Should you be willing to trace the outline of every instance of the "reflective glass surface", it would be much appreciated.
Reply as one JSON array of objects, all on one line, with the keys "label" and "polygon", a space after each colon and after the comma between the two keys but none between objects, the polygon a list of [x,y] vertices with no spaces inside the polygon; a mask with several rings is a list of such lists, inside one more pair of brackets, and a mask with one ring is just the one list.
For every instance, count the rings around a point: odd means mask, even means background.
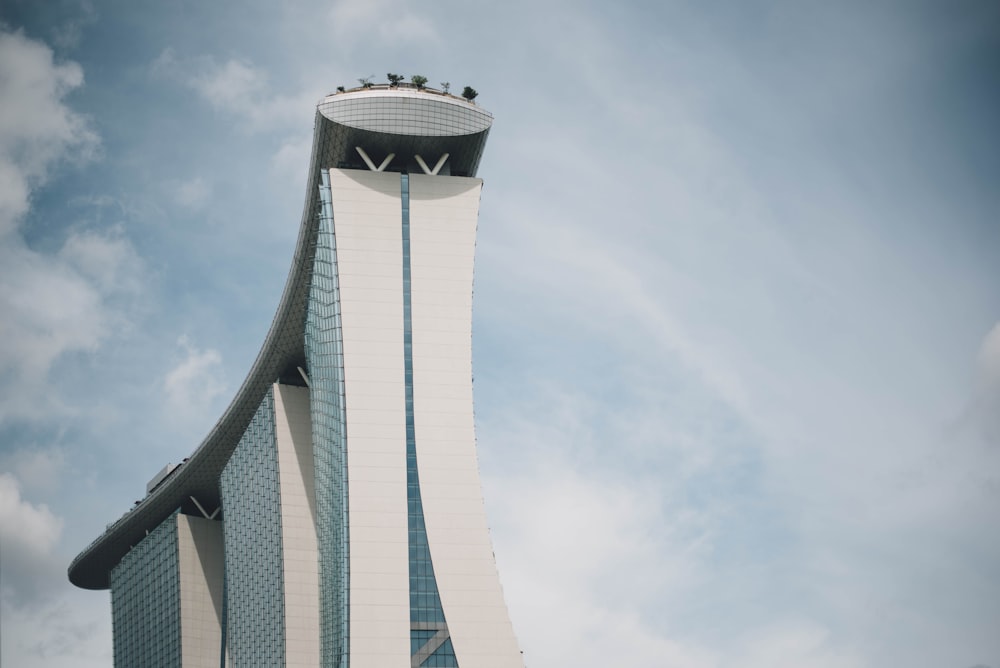
[{"label": "reflective glass surface", "polygon": [[423,668],[453,668],[458,665],[453,646],[450,638],[448,638],[426,659],[419,665]]},{"label": "reflective glass surface", "polygon": [[349,537],[347,495],[346,422],[340,302],[329,173],[322,169],[319,190],[320,206],[314,263],[308,300],[305,333],[305,350],[310,382],[310,407],[312,418],[320,583],[321,663],[324,668],[346,668],[349,664]]},{"label": "reflective glass surface", "polygon": [[[406,415],[406,437],[409,571],[411,635],[411,646],[417,645],[419,640],[424,639],[411,654],[417,654],[440,629],[446,631],[447,627],[434,572],[428,544],[419,485],[414,414],[413,369],[410,238],[410,210],[409,175],[404,173],[401,178],[403,265],[404,364]],[[452,651],[450,663],[432,664],[453,667],[458,666]],[[427,637],[428,625],[433,628],[431,635]]]},{"label": "reflective glass surface", "polygon": [[179,562],[176,512],[130,550],[110,573],[114,645],[114,665],[118,668],[161,667],[181,667]]},{"label": "reflective glass surface", "polygon": [[273,392],[269,389],[220,478],[224,517],[223,527],[225,541],[226,639],[233,666],[283,665],[285,656],[283,563],[279,482],[274,416]]}]

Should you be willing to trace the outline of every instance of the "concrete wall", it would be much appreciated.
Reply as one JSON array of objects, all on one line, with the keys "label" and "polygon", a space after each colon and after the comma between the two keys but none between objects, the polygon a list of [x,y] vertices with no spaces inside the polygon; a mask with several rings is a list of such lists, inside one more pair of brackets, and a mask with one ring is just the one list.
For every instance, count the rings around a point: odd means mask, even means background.
[{"label": "concrete wall", "polygon": [[332,169],[330,173],[337,248],[344,353],[349,493],[350,561],[350,651],[352,668],[379,668],[410,665],[404,371],[400,176],[396,174]]},{"label": "concrete wall", "polygon": [[[411,288],[415,426],[417,459],[427,535],[444,612],[459,665],[481,668],[520,668],[523,664],[503,600],[484,511],[475,446],[472,394],[471,329],[473,265],[481,180],[475,178],[410,175]],[[352,668],[410,665],[405,432],[401,187],[399,174],[330,170],[341,297],[347,419],[351,576],[350,615]]]},{"label": "concrete wall", "polygon": [[524,666],[510,623],[497,572],[484,509],[476,450],[473,411],[471,349],[472,293],[476,230],[482,180],[474,178],[410,175],[411,285],[415,427],[419,476],[428,540],[440,595],[458,664],[480,668],[512,668]]},{"label": "concrete wall", "polygon": [[276,384],[274,390],[275,429],[281,502],[281,524],[285,613],[285,665],[290,668],[318,667],[320,660],[319,586],[314,470],[309,395],[308,388]]},{"label": "concrete wall", "polygon": [[222,649],[223,576],[224,568],[223,533],[222,522],[176,514],[180,589],[181,665],[185,668],[218,668]]}]

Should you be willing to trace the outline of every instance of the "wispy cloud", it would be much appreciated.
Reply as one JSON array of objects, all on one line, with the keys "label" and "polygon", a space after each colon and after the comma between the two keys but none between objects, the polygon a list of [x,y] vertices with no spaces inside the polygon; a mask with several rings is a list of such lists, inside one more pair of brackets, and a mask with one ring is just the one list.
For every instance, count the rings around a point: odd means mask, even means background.
[{"label": "wispy cloud", "polygon": [[41,415],[58,407],[58,397],[46,387],[47,375],[55,360],[71,351],[92,351],[116,329],[127,325],[127,315],[116,300],[123,295],[135,295],[140,289],[140,260],[120,228],[70,231],[56,254],[34,249],[26,241],[22,227],[29,210],[32,194],[45,183],[52,169],[63,162],[93,159],[100,142],[88,121],[65,105],[64,98],[84,81],[82,71],[77,63],[55,63],[51,49],[18,33],[0,33],[0,94],[6,101],[0,112],[0,227],[0,329],[4,344],[0,349],[0,370],[5,394],[9,397],[0,413],[0,422],[15,418]]},{"label": "wispy cloud", "polygon": [[52,576],[56,571],[52,551],[58,540],[63,526],[63,520],[55,516],[45,504],[32,504],[21,497],[20,483],[11,473],[0,473],[0,550],[2,554],[3,568],[0,572],[3,579],[2,586],[3,596],[12,595],[18,601],[30,596],[41,586],[48,588],[52,585]]},{"label": "wispy cloud", "polygon": [[129,305],[142,288],[141,262],[131,245],[121,234],[113,231],[70,233],[59,252],[54,255],[33,251],[22,240],[9,238],[0,249],[0,306],[5,315],[0,331],[5,343],[0,354],[0,368],[3,372],[5,389],[11,399],[5,403],[0,420],[41,415],[58,407],[58,397],[47,390],[47,376],[54,362],[67,353],[93,351],[111,336],[130,329]]},{"label": "wispy cloud", "polygon": [[65,106],[64,97],[83,84],[83,71],[76,62],[55,63],[51,49],[44,44],[26,37],[21,33],[0,29],[0,93],[5,101],[0,110],[0,241],[13,232],[28,209],[30,193],[41,184],[55,165],[64,160],[87,160],[95,155],[100,145],[99,138],[85,117]]},{"label": "wispy cloud", "polygon": [[441,40],[437,29],[426,12],[403,0],[338,0],[329,11],[329,25],[332,35],[331,43],[336,47],[345,50],[362,42],[376,48],[398,48],[416,45],[426,47],[438,44]]},{"label": "wispy cloud", "polygon": [[167,401],[166,407],[175,424],[200,424],[204,419],[212,417],[213,402],[225,392],[227,387],[222,376],[222,355],[215,349],[202,350],[194,346],[186,336],[182,336],[177,342],[182,358],[166,375],[163,381],[163,388]]},{"label": "wispy cloud", "polygon": [[194,91],[215,110],[237,119],[252,131],[273,133],[299,127],[309,119],[311,110],[321,94],[328,92],[320,88],[312,88],[289,93],[277,91],[267,71],[246,60],[233,58],[221,62],[211,56],[179,56],[173,48],[167,48],[151,63],[151,73],[156,76],[175,80]]}]

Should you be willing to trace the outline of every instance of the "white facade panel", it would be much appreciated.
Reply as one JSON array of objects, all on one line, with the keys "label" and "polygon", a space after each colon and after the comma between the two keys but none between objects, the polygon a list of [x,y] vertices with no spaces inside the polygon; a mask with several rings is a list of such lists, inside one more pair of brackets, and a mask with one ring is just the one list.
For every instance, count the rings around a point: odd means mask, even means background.
[{"label": "white facade panel", "polygon": [[178,557],[180,588],[181,664],[184,668],[218,668],[222,643],[222,620],[224,557],[222,523],[178,514],[176,518],[177,523]]},{"label": "white facade panel", "polygon": [[401,191],[399,174],[332,169],[330,173],[341,302],[347,427],[350,548],[350,633],[352,668],[379,668],[410,665],[408,544],[407,539],[405,378],[404,371]]},{"label": "white facade panel", "polygon": [[508,616],[493,556],[483,502],[475,446],[472,397],[471,341],[471,302],[476,229],[481,185],[480,179],[410,175],[411,294],[413,343],[414,412],[418,467],[427,535],[441,600],[458,663],[477,668],[523,668],[523,662]]},{"label": "white facade panel", "polygon": [[314,464],[309,393],[307,388],[275,384],[273,390],[280,496],[285,614],[285,666],[303,668],[319,665],[320,656],[319,583]]}]

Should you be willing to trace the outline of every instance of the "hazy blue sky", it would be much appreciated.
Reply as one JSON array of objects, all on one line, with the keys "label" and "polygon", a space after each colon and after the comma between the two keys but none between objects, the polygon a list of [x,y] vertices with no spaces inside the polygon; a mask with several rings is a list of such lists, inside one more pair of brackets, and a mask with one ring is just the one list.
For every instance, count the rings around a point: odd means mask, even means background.
[{"label": "hazy blue sky", "polygon": [[488,514],[511,616],[529,667],[828,668],[1000,668],[1000,4],[996,2],[521,2],[358,0],[294,3],[4,0],[0,12],[0,599],[3,666],[92,667],[112,665],[108,594],[73,589],[64,576],[69,560],[139,498],[153,473],[191,453],[232,397],[263,341],[284,283],[301,214],[315,102],[328,91],[391,71],[475,87],[496,119],[484,159],[474,315],[476,416]]}]

